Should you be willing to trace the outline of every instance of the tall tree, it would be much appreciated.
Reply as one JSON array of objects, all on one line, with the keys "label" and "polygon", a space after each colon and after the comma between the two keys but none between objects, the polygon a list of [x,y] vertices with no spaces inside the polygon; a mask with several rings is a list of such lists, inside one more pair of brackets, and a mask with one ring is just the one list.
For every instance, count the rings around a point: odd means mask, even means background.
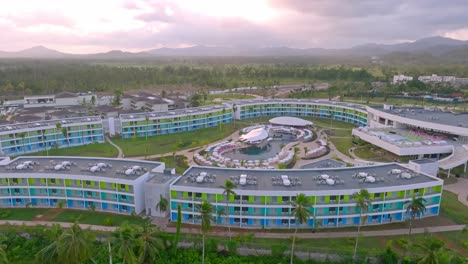
[{"label": "tall tree", "polygon": [[58,257],[59,263],[81,264],[92,258],[91,251],[92,253],[92,244],[95,239],[94,235],[90,230],[81,228],[78,223],[74,223],[70,228],[63,232],[58,241],[58,248],[59,252]]},{"label": "tall tree", "polygon": [[209,202],[206,199],[205,201],[197,206],[200,214],[199,217],[201,221],[202,241],[202,264],[206,263],[205,262],[205,241],[206,235],[209,231],[211,228],[211,224],[213,220],[213,205]]},{"label": "tall tree", "polygon": [[[433,264],[452,263],[449,261],[443,261],[445,262],[440,261],[443,256],[444,258],[447,252],[444,246],[444,242],[438,239],[431,237],[425,237],[422,241],[414,245],[415,248],[419,255],[416,260],[416,264]],[[450,259],[450,256],[445,258]]]},{"label": "tall tree", "polygon": [[352,196],[356,203],[356,209],[359,213],[359,222],[357,235],[355,240],[355,244],[353,258],[355,261],[357,252],[359,238],[360,234],[360,230],[363,220],[364,220],[362,214],[368,211],[368,208],[371,204],[370,194],[366,189],[362,189],[358,192],[353,194]]},{"label": "tall tree", "polygon": [[54,225],[48,232],[48,236],[53,242],[37,253],[36,258],[39,263],[61,263],[80,264],[92,259],[91,252],[92,243],[95,239],[93,233],[87,229],[83,229],[75,222],[69,229],[63,230],[59,225]]},{"label": "tall tree", "polygon": [[229,238],[231,241],[232,235],[231,237],[231,232],[229,220],[229,201],[231,196],[233,196],[237,195],[235,191],[233,190],[238,187],[237,186],[236,184],[229,180],[226,180],[224,185],[219,187],[223,189],[223,195],[225,196],[226,202],[226,208],[225,212],[226,216],[228,229],[229,234]]},{"label": "tall tree", "polygon": [[118,89],[114,91],[114,96],[112,101],[112,105],[115,107],[119,107],[121,104],[121,98],[123,94],[122,90],[120,89]]},{"label": "tall tree", "polygon": [[426,208],[425,205],[426,201],[424,198],[413,195],[411,200],[405,202],[404,204],[406,208],[406,215],[410,214],[409,226],[408,239],[408,243],[410,243],[412,228],[412,224],[416,217],[424,213]]},{"label": "tall tree", "polygon": [[55,144],[56,144],[58,148],[59,144],[58,142],[59,140],[59,133],[62,133],[63,135],[62,128],[62,124],[59,122],[56,123],[55,134],[55,142],[56,140]]},{"label": "tall tree", "polygon": [[136,244],[137,244],[136,235],[135,229],[127,223],[125,223],[112,233],[111,240],[113,254],[117,255],[121,259],[123,264],[138,264],[138,258],[135,252]]},{"label": "tall tree", "polygon": [[149,120],[149,116],[146,115],[145,118],[145,141],[148,141],[148,128]]},{"label": "tall tree", "polygon": [[298,226],[303,224],[307,222],[309,220],[311,213],[310,209],[312,205],[309,198],[305,195],[305,194],[301,193],[296,196],[296,200],[295,201],[291,201],[292,210],[291,212],[291,216],[294,216],[295,222],[295,231],[293,237],[291,249],[290,264],[293,264],[295,243],[298,227]]},{"label": "tall tree", "polygon": [[26,153],[25,142],[26,132],[21,132],[17,134],[19,135],[18,136],[21,138],[23,150],[23,153]]},{"label": "tall tree", "polygon": [[64,137],[67,142],[67,145],[70,146],[70,143],[68,135],[68,131],[67,127],[63,127],[61,131]]},{"label": "tall tree", "polygon": [[157,209],[160,213],[167,212],[169,206],[169,202],[168,201],[165,197],[160,194],[160,199],[158,203],[156,205],[156,211]]},{"label": "tall tree", "polygon": [[137,257],[138,263],[155,263],[155,261],[160,254],[161,251],[164,250],[164,245],[162,241],[161,234],[160,230],[152,224],[150,219],[146,219],[138,228],[136,233],[137,249]]}]

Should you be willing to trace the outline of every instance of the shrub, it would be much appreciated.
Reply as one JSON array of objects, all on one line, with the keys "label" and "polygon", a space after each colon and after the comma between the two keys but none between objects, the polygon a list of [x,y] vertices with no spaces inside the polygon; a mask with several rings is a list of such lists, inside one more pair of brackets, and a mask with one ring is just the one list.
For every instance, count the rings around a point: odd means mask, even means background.
[{"label": "shrub", "polygon": [[109,217],[106,217],[104,220],[104,225],[107,226],[112,226],[114,225],[114,221],[113,218]]},{"label": "shrub", "polygon": [[288,247],[286,245],[282,244],[275,244],[277,245],[272,245],[271,248],[272,256],[281,257],[283,257]]}]

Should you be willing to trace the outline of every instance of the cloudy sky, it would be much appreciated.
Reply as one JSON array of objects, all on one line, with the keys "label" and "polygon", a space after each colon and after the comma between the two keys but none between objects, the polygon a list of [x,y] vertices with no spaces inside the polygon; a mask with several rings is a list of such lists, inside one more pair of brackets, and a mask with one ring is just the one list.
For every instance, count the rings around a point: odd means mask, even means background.
[{"label": "cloudy sky", "polygon": [[131,51],[138,51],[162,47],[184,47],[196,45],[219,46],[287,46],[300,48],[317,47],[339,48],[372,42],[381,43],[392,43],[415,40],[420,38],[437,35],[460,39],[468,40],[468,0],[209,0],[30,0],[0,0],[0,50],[11,51],[42,45],[65,52],[81,53],[100,52],[116,49]]}]

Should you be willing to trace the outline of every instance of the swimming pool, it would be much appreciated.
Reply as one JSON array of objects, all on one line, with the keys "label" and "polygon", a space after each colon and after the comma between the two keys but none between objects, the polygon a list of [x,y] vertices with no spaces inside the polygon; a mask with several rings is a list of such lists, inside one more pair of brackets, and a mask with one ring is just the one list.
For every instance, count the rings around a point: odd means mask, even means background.
[{"label": "swimming pool", "polygon": [[231,158],[233,160],[264,160],[275,157],[281,150],[281,147],[293,141],[293,139],[287,138],[283,138],[279,139],[274,139],[269,142],[263,146],[250,146],[245,148],[237,149],[232,150],[224,153],[222,155],[227,158]]}]

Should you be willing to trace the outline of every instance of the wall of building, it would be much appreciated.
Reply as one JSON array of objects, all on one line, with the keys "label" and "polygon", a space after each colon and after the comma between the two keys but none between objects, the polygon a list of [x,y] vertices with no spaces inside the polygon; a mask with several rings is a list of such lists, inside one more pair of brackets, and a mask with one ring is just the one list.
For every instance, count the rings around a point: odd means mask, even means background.
[{"label": "wall of building", "polygon": [[[217,210],[223,208],[228,215],[217,220],[217,225],[228,226],[259,228],[295,228],[294,219],[291,215],[292,207],[289,202],[299,193],[295,191],[261,191],[235,190],[238,197],[231,196],[227,202],[220,188],[215,189],[209,188],[186,187],[171,185],[171,221],[177,221],[177,206],[181,204],[183,223],[199,224],[197,207],[203,200],[207,200],[213,204]],[[367,215],[364,225],[383,224],[393,222],[405,221],[409,216],[405,214],[404,202],[410,200],[414,194],[421,195],[428,201],[426,205],[427,211],[422,217],[438,215],[439,211],[442,188],[442,181],[417,184],[411,184],[403,186],[395,186],[383,188],[371,188],[367,190],[371,193],[372,204],[364,215]],[[310,209],[312,215],[309,220],[302,228],[312,228],[320,222],[321,227],[338,227],[359,225],[359,216],[351,194],[360,190],[347,190],[317,191],[302,191],[310,200],[313,205]]]}]

